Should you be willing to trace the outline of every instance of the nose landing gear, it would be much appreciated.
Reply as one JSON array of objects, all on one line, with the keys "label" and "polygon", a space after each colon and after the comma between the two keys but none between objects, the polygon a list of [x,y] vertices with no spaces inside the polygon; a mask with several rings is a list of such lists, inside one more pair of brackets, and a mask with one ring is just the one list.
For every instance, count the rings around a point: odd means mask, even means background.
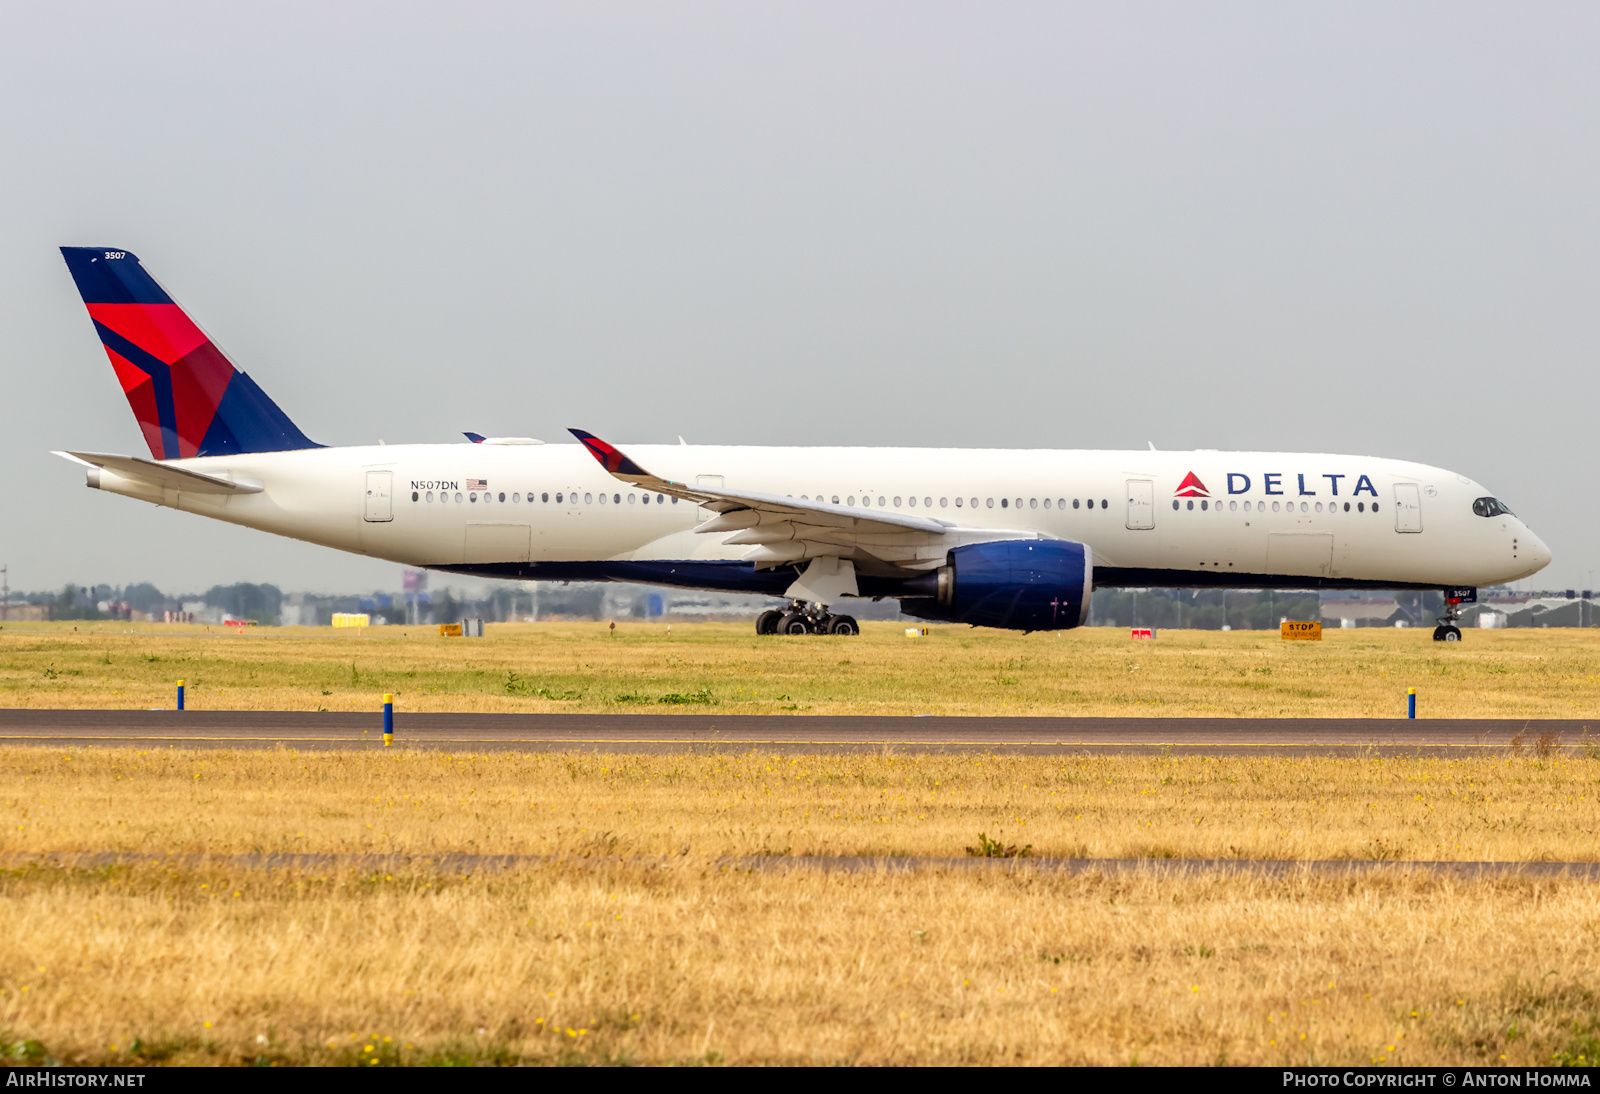
[{"label": "nose landing gear", "polygon": [[824,606],[797,600],[786,611],[772,610],[761,613],[756,622],[756,634],[761,635],[787,635],[826,634],[848,636],[859,634],[859,625],[853,617],[846,615],[832,615]]},{"label": "nose landing gear", "polygon": [[1436,618],[1437,625],[1433,633],[1433,641],[1460,642],[1462,635],[1457,623],[1462,613],[1463,597],[1449,595],[1455,590],[1447,590],[1443,614]]}]

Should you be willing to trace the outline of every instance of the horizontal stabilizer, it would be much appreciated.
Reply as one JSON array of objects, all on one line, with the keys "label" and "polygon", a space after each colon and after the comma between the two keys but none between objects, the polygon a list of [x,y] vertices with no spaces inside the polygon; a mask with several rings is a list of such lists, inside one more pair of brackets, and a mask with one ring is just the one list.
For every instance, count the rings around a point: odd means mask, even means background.
[{"label": "horizontal stabilizer", "polygon": [[234,479],[206,474],[172,465],[129,456],[99,453],[55,451],[57,455],[93,469],[104,469],[122,477],[148,483],[157,487],[189,493],[232,494],[260,493],[265,487],[258,479]]}]

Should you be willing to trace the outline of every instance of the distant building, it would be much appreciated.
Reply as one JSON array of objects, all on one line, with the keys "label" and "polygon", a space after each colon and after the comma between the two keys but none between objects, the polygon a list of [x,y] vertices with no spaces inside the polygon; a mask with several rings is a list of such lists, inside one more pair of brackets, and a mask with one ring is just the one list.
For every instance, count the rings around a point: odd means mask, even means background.
[{"label": "distant building", "polygon": [[1511,628],[1538,627],[1586,627],[1600,625],[1594,601],[1586,598],[1564,598],[1546,597],[1515,601],[1503,601],[1473,605],[1463,615],[1462,626],[1484,626],[1479,621],[1480,615],[1498,616],[1491,626]]},{"label": "distant building", "polygon": [[1394,626],[1397,621],[1404,620],[1409,625],[1415,625],[1410,615],[1396,601],[1392,594],[1387,596],[1357,599],[1323,599],[1319,605],[1324,625],[1346,627]]}]

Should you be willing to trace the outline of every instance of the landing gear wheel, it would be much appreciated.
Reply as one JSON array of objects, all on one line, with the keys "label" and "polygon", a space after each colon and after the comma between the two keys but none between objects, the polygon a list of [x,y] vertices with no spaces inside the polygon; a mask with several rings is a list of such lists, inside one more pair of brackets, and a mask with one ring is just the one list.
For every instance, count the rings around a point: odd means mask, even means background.
[{"label": "landing gear wheel", "polygon": [[832,616],[827,623],[827,633],[831,635],[852,636],[859,634],[859,625],[855,619],[847,615]]},{"label": "landing gear wheel", "polygon": [[1436,618],[1437,625],[1433,635],[1434,641],[1457,642],[1462,641],[1462,634],[1457,622],[1463,614],[1462,604],[1465,597],[1451,593],[1471,593],[1475,598],[1475,590],[1443,589],[1444,600],[1443,613]]},{"label": "landing gear wheel", "polygon": [[768,610],[761,613],[756,620],[756,632],[758,636],[768,636],[776,634],[779,622],[783,617],[784,613],[776,610]]},{"label": "landing gear wheel", "polygon": [[791,612],[783,615],[777,624],[776,633],[782,635],[803,635],[812,633],[812,627],[810,622],[804,615]]}]

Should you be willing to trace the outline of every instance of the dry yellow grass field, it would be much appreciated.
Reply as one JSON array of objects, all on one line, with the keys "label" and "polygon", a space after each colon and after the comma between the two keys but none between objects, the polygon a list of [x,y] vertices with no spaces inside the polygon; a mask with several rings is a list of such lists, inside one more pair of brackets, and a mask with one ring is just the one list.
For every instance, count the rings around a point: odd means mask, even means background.
[{"label": "dry yellow grass field", "polygon": [[[1600,758],[1566,757],[1305,759],[1281,758],[680,755],[676,757],[11,749],[0,754],[0,852],[121,850],[151,854],[147,864],[92,870],[23,865],[0,871],[0,1036],[25,1057],[79,1062],[476,1063],[1536,1063],[1593,1061],[1600,1041],[1595,982],[1600,886],[1575,880],[1456,880],[1428,876],[1124,877],[929,868],[904,875],[730,870],[712,861],[721,854],[961,854],[981,830],[1042,854],[1595,859]],[[462,879],[419,868],[374,875],[330,868],[325,876],[164,862],[174,852],[520,852],[563,856],[504,874]]]},{"label": "dry yellow grass field", "polygon": [[1596,990],[1597,887],[1585,882],[1457,882],[1414,876],[1363,879],[1151,878],[927,871],[912,874],[732,873],[681,859],[667,866],[554,864],[476,880],[423,874],[313,877],[151,867],[91,872],[33,869],[0,874],[7,929],[0,937],[0,1020],[15,1056],[86,1063],[421,1063],[1208,1064],[1587,1064],[1600,1050]]},{"label": "dry yellow grass field", "polygon": [[[14,1059],[95,1063],[1229,1063],[1257,1064],[1590,1063],[1600,1050],[1596,966],[1600,885],[1575,880],[1462,880],[1418,874],[1361,877],[1107,876],[929,868],[901,875],[729,870],[714,861],[725,855],[959,855],[983,833],[1041,856],[1525,860],[1600,860],[1600,750],[1459,758],[905,755],[650,755],[0,748],[0,996],[0,1039]],[[1022,636],[944,628],[921,640],[878,626],[854,641],[757,639],[733,628],[560,625],[495,629],[481,642],[402,633],[127,634],[66,627],[0,630],[0,706],[170,706],[172,680],[187,678],[196,708],[372,710],[378,691],[397,690],[402,710],[706,710],[839,713],[1395,715],[1408,685],[1420,688],[1425,715],[1590,717],[1595,639],[1583,631],[1479,633],[1450,648],[1411,632],[1344,631],[1313,647],[1258,634],[1172,633],[1135,645],[1118,631]],[[558,856],[502,875],[462,879],[420,867],[389,873],[288,874],[220,865],[165,865],[168,855],[252,852],[505,853]],[[94,870],[19,864],[19,852],[147,853],[157,862]]]},{"label": "dry yellow grass field", "polygon": [[1555,861],[1600,860],[1600,759],[1582,756],[1422,758],[883,755],[643,755],[402,752],[327,752],[4,748],[0,752],[0,852],[115,851],[153,854],[267,852],[435,854],[443,852],[649,856],[807,855],[961,856],[981,832],[1050,857],[1097,857]]},{"label": "dry yellow grass field", "polygon": [[1100,628],[1032,635],[936,626],[926,638],[907,638],[898,624],[866,624],[860,638],[756,638],[745,624],[664,624],[619,623],[613,637],[602,623],[491,625],[484,639],[443,639],[428,628],[373,627],[360,634],[323,628],[254,629],[242,636],[191,626],[98,624],[10,624],[0,629],[0,707],[146,708],[171,705],[175,680],[187,679],[189,704],[196,709],[371,710],[380,692],[395,692],[402,711],[721,711],[732,713],[1394,717],[1404,711],[1406,688],[1416,686],[1423,717],[1600,717],[1600,630],[1559,629],[1469,632],[1460,644],[1433,643],[1427,630],[1367,629],[1329,632],[1322,643],[1287,643],[1266,632],[1163,631],[1155,642],[1131,641],[1125,631]]}]

